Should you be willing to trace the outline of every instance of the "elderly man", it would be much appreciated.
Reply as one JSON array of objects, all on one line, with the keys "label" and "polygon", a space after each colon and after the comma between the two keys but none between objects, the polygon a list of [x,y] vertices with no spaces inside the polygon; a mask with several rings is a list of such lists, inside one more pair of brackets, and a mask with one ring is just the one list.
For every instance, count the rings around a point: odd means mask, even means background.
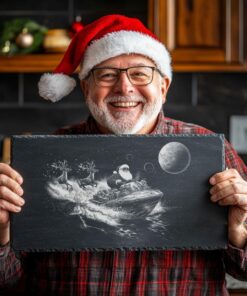
[{"label": "elderly man", "polygon": [[[228,295],[225,285],[225,271],[242,280],[247,280],[247,231],[245,224],[247,213],[247,168],[231,146],[225,141],[225,154],[228,170],[217,173],[208,180],[211,185],[209,197],[213,203],[229,207],[229,245],[226,251],[161,250],[149,251],[117,250],[101,252],[85,251],[74,253],[25,253],[15,254],[9,245],[9,214],[20,212],[24,204],[22,184],[23,180],[19,173],[6,164],[0,164],[0,287],[6,289],[15,289],[16,296],[21,293],[35,295],[182,295]],[[44,98],[56,101],[69,93],[75,87],[75,82],[70,76],[80,63],[79,77],[86,102],[91,114],[87,121],[58,130],[56,134],[100,134],[104,133],[127,134],[206,134],[213,133],[204,128],[164,117],[162,109],[171,80],[170,57],[165,47],[157,39],[139,20],[117,15],[103,17],[87,26],[75,36],[62,61],[53,74],[44,74],[39,83],[39,92]]]}]

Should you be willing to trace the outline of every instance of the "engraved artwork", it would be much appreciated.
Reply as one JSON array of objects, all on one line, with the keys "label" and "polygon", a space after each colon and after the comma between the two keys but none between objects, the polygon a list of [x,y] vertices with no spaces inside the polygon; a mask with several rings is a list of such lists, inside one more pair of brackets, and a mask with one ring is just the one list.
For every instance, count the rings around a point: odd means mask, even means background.
[{"label": "engraved artwork", "polygon": [[[47,185],[47,190],[52,198],[71,202],[71,209],[66,213],[69,215],[76,215],[80,218],[81,224],[81,228],[93,227],[106,233],[114,233],[120,236],[136,237],[138,230],[139,223],[130,223],[134,220],[144,220],[147,224],[149,231],[158,233],[161,237],[164,233],[167,225],[165,221],[164,214],[167,208],[165,204],[165,197],[163,192],[157,188],[153,188],[148,184],[148,180],[140,177],[142,175],[139,171],[134,177],[127,162],[120,165],[112,171],[112,174],[102,178],[96,177],[100,172],[97,168],[94,160],[78,163],[77,168],[77,179],[73,174],[72,170],[66,160],[62,160],[51,164],[51,168],[55,168],[60,173],[58,177],[52,176]],[[184,171],[189,167],[190,161],[190,154],[189,150],[184,144],[177,142],[170,142],[162,147],[157,158],[161,168],[168,173],[174,174],[178,174]],[[143,170],[152,173],[154,166],[152,163],[144,163]],[[133,157],[128,153],[125,158],[130,161]],[[62,205],[60,210],[64,211]]]},{"label": "engraved artwork", "polygon": [[[137,230],[135,225],[131,224],[131,220],[143,219],[150,222],[150,231],[160,231],[165,230],[165,226],[159,220],[160,215],[165,211],[165,205],[162,201],[163,193],[158,189],[152,189],[147,183],[147,181],[131,174],[130,169],[128,164],[122,164],[113,171],[112,174],[101,179],[96,177],[99,170],[96,167],[94,161],[80,163],[77,170],[88,173],[84,178],[75,178],[71,177],[68,181],[67,172],[70,170],[66,160],[54,163],[50,166],[62,171],[62,176],[54,177],[47,185],[47,189],[51,197],[57,199],[66,200],[71,202],[71,209],[67,215],[77,215],[80,219],[82,228],[94,227],[104,232],[113,232],[120,236],[135,236]],[[66,175],[62,183],[60,177]],[[61,208],[62,212],[65,209]]]}]

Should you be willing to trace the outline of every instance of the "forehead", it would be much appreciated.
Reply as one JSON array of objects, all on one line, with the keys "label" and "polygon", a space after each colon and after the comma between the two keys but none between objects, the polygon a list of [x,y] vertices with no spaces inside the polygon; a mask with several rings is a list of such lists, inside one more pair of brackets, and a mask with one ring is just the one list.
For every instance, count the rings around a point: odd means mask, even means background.
[{"label": "forehead", "polygon": [[155,63],[150,59],[144,56],[137,54],[132,54],[126,55],[125,53],[124,55],[120,55],[116,57],[111,58],[97,65],[97,67],[111,66],[112,67],[120,67],[118,68],[124,67],[139,66],[143,65],[150,66],[155,66]]}]

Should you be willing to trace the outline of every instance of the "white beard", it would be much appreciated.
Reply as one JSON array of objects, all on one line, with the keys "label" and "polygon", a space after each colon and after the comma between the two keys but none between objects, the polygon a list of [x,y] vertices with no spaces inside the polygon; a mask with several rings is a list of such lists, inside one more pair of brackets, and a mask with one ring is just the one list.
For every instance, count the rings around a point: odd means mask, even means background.
[{"label": "white beard", "polygon": [[[159,113],[162,107],[162,97],[157,98],[154,104],[146,103],[146,99],[143,97],[138,96],[138,97],[133,96],[126,98],[128,97],[119,96],[121,97],[107,97],[103,105],[99,109],[99,106],[93,102],[93,100],[88,97],[86,101],[89,109],[92,115],[97,122],[101,125],[109,130],[115,134],[135,134],[143,128],[150,123],[155,120]],[[131,120],[126,112],[119,112],[115,114],[114,118],[107,108],[107,103],[111,101],[141,101],[144,105],[142,113],[137,120]]]},{"label": "white beard", "polygon": [[119,169],[119,174],[123,180],[124,178],[125,181],[129,181],[132,180],[133,177],[131,173],[129,172],[131,171],[124,172],[126,171],[120,170]]}]

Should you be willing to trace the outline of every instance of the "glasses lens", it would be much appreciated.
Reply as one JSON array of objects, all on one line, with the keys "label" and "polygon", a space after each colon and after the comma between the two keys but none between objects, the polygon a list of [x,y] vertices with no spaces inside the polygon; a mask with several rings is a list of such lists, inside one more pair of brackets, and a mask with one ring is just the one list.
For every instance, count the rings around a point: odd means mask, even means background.
[{"label": "glasses lens", "polygon": [[132,83],[136,85],[143,85],[148,84],[152,81],[153,73],[153,68],[144,66],[140,66],[142,67],[132,67],[128,69],[128,76],[131,82]]},{"label": "glasses lens", "polygon": [[117,69],[105,68],[96,68],[98,69],[94,69],[94,77],[97,85],[98,84],[103,86],[106,85],[112,85],[117,81],[118,77],[118,71]]},{"label": "glasses lens", "polygon": [[154,69],[153,67],[145,66],[138,66],[136,67],[132,67],[125,69],[103,68],[97,68],[93,69],[93,73],[95,81],[96,84],[100,86],[112,86],[118,81],[121,71],[126,71],[128,77],[130,81],[133,85],[146,85],[152,82]]}]

